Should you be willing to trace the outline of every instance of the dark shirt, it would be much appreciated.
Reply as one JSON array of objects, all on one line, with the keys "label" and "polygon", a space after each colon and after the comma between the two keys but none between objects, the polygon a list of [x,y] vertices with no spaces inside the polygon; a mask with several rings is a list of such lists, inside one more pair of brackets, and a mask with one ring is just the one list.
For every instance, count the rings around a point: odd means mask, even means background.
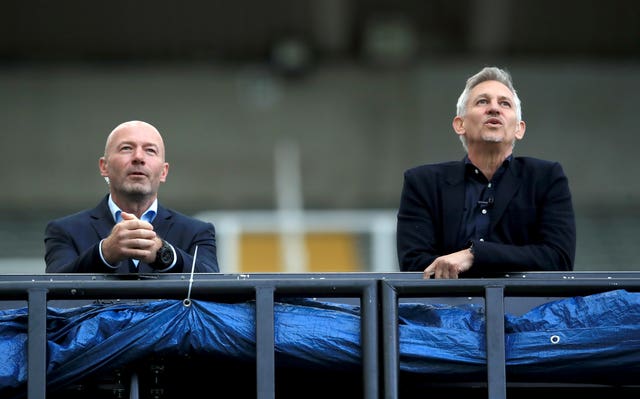
[{"label": "dark shirt", "polygon": [[510,155],[497,170],[490,181],[484,175],[466,156],[463,160],[465,164],[465,200],[462,221],[462,227],[460,230],[460,245],[466,245],[472,240],[484,241],[490,239],[489,234],[489,228],[493,209],[499,182],[509,166],[512,156]]},{"label": "dark shirt", "polygon": [[[491,189],[487,190],[490,182],[485,179],[467,179],[467,164],[462,160],[422,165],[405,170],[396,233],[399,266],[402,271],[422,271],[439,256],[450,254],[469,247],[468,236],[473,243],[474,259],[472,268],[461,277],[473,277],[494,276],[498,273],[522,271],[564,271],[573,269],[576,239],[575,220],[568,180],[561,165],[557,162],[527,157],[513,156],[501,169],[492,182],[494,202],[490,205]],[[483,205],[489,216],[475,220],[477,214],[482,215]]]}]

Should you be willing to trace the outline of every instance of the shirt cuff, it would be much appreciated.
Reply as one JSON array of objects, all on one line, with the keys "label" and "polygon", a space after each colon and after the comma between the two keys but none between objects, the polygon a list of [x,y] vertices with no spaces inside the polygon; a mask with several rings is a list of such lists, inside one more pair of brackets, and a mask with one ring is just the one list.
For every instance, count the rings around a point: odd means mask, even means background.
[{"label": "shirt cuff", "polygon": [[104,264],[110,268],[115,269],[117,269],[117,266],[114,266],[108,263],[105,259],[103,255],[102,248],[102,244],[104,240],[104,239],[99,242],[99,254],[101,259]]}]

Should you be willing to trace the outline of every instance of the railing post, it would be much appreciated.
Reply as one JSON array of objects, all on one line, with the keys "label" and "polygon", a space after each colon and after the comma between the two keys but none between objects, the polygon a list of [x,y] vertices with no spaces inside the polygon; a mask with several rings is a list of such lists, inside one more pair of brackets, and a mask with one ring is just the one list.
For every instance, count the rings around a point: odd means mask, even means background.
[{"label": "railing post", "polygon": [[47,290],[43,288],[32,288],[28,290],[28,335],[27,344],[28,380],[27,385],[28,395],[28,399],[42,399],[46,398],[46,380],[47,358],[47,338],[46,334],[47,306]]},{"label": "railing post", "polygon": [[378,350],[379,346],[377,296],[378,285],[376,281],[372,280],[364,289],[361,299],[361,333],[364,379],[363,377],[364,398],[369,399],[377,399],[379,392],[379,367]]},{"label": "railing post", "polygon": [[506,366],[505,337],[505,328],[504,317],[505,313],[504,304],[504,287],[500,286],[486,286],[485,291],[486,333],[486,349],[487,363],[488,385],[488,398],[493,399],[506,399]]},{"label": "railing post", "polygon": [[275,346],[274,342],[275,338],[274,315],[274,286],[257,286],[256,291],[256,362],[257,396],[258,399],[275,399]]},{"label": "railing post", "polygon": [[399,365],[399,343],[398,320],[398,299],[397,294],[394,288],[382,279],[381,285],[382,317],[381,315],[382,327],[382,343],[384,375],[384,397],[388,399],[398,399]]}]

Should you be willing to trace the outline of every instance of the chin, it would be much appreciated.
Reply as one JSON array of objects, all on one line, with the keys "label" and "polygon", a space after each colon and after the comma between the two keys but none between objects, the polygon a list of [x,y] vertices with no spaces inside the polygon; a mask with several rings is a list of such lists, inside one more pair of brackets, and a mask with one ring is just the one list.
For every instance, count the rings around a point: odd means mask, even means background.
[{"label": "chin", "polygon": [[142,197],[150,195],[152,192],[150,188],[145,186],[126,186],[128,187],[124,187],[124,192],[128,194],[126,195],[133,196],[138,196]]},{"label": "chin", "polygon": [[502,137],[495,137],[489,136],[486,136],[482,137],[482,141],[483,141],[487,143],[501,143],[504,141]]}]

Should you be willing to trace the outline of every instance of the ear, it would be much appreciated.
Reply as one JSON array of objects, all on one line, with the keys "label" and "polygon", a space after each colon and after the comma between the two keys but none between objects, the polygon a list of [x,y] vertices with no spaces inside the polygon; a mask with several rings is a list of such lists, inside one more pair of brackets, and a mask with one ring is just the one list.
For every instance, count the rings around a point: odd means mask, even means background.
[{"label": "ear", "polygon": [[100,173],[102,177],[108,177],[107,164],[105,157],[100,157],[99,162],[99,167]]},{"label": "ear", "polygon": [[516,128],[515,135],[516,139],[520,140],[524,137],[526,128],[526,124],[524,121],[520,121],[517,126]]},{"label": "ear", "polygon": [[160,177],[160,181],[162,182],[166,182],[167,174],[168,176],[169,167],[169,163],[165,162],[163,166],[163,170],[161,175]]},{"label": "ear", "polygon": [[464,118],[459,116],[455,116],[457,117],[454,117],[452,122],[453,130],[459,135],[464,135],[466,131],[466,130],[464,126]]}]

